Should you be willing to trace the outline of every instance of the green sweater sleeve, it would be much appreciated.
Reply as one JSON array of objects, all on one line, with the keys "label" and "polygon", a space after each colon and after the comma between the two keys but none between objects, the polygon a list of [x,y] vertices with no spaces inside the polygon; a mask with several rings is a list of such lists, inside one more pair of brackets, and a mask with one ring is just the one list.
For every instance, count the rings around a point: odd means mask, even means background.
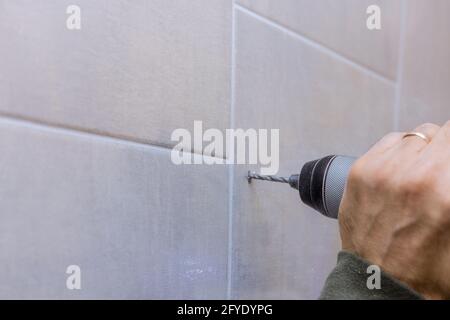
[{"label": "green sweater sleeve", "polygon": [[367,269],[371,264],[350,252],[341,251],[338,255],[338,260],[337,265],[327,279],[319,299],[324,300],[381,300],[385,299],[400,300],[414,300],[423,299],[423,297],[402,283],[382,271],[380,275],[380,289],[369,289],[366,282],[372,273],[367,273]]}]

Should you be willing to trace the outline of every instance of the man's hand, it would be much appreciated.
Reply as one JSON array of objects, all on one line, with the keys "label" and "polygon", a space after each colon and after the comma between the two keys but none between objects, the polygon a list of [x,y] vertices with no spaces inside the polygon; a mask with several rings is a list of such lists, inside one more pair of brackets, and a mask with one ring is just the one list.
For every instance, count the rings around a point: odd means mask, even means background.
[{"label": "man's hand", "polygon": [[425,124],[413,130],[427,136],[430,142],[415,136],[403,138],[404,133],[392,133],[382,139],[366,154],[356,162],[351,171],[340,209],[339,218],[343,249],[352,252],[381,267],[384,271],[413,288],[427,298],[450,298],[450,121],[442,127],[432,124]]}]

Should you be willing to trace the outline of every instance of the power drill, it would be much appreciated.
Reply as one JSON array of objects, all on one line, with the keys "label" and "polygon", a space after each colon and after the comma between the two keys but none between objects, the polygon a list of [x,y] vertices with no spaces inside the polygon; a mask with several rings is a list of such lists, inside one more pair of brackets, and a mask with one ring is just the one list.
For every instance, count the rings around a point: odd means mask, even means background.
[{"label": "power drill", "polygon": [[301,170],[300,174],[295,174],[287,178],[272,176],[263,176],[249,171],[247,179],[250,184],[254,179],[274,182],[287,183],[293,188],[299,191],[300,197],[303,202],[325,216],[330,218],[337,219],[340,205],[351,166],[354,164],[357,158],[345,156],[331,155],[326,157],[306,163]]}]

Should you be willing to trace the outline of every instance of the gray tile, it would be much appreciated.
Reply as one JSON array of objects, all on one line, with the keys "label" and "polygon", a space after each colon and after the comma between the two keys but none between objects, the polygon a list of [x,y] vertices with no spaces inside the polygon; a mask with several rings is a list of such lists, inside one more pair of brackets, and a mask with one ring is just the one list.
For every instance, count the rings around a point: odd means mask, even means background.
[{"label": "gray tile", "polygon": [[[67,299],[90,298],[226,298],[228,230],[227,197],[227,167],[195,166],[176,166],[171,164],[169,151],[105,138],[45,128],[16,121],[0,120],[0,148],[2,152],[0,159],[0,173],[2,180],[0,187],[1,214],[0,233],[0,298],[60,298]],[[82,272],[82,288],[79,292],[66,290],[66,267],[73,264],[80,265]]]},{"label": "gray tile", "polygon": [[170,134],[176,128],[192,128],[194,120],[203,120],[205,127],[226,128],[228,124],[229,104],[229,75],[231,15],[231,0],[179,0],[175,2],[163,0],[80,0],[75,2],[81,7],[82,29],[78,31],[69,31],[66,27],[66,8],[74,1],[22,0],[0,0],[0,36],[2,43],[0,54],[0,112],[37,120],[160,145],[171,145]]},{"label": "gray tile", "polygon": [[[301,163],[330,154],[360,155],[392,128],[392,112],[395,98],[393,85],[369,74],[362,73],[351,65],[338,61],[295,37],[274,28],[241,11],[237,11],[236,43],[236,97],[235,108],[236,128],[280,128],[280,175],[286,175],[299,172]],[[329,271],[333,268],[340,245],[337,222],[329,220],[313,212],[301,204],[297,192],[284,185],[256,182],[249,185],[245,179],[247,170],[252,167],[240,166],[236,168],[233,195],[234,200],[232,297],[237,298],[316,298]]]},{"label": "gray tile", "polygon": [[[398,55],[398,48],[400,29],[400,0],[271,0],[236,0],[241,4],[299,33],[340,53],[345,56],[378,72],[392,79],[396,78],[396,71]],[[366,26],[367,15],[366,11],[369,6],[374,4],[381,7],[382,29],[378,31],[369,31]]]},{"label": "gray tile", "polygon": [[449,106],[450,96],[449,86],[450,82],[450,45],[449,41],[450,31],[450,21],[447,14],[450,9],[450,2],[445,0],[435,0],[431,6],[430,1],[420,0],[408,0],[407,15],[403,73],[402,96],[399,115],[401,130],[411,130],[421,123],[432,122],[442,124],[450,119],[450,110]]}]

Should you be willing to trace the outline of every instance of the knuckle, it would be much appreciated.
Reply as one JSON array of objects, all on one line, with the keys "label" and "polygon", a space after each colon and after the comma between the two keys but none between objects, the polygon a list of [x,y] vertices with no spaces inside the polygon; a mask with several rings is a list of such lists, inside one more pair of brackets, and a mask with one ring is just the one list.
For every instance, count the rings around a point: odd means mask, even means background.
[{"label": "knuckle", "polygon": [[[365,156],[359,159],[354,165],[351,169],[350,174],[350,180],[362,183],[372,189],[382,190],[390,185],[398,175],[396,171],[395,172],[396,163],[392,161],[388,158],[381,156],[372,156]],[[397,133],[392,133],[389,135],[394,135]]]},{"label": "knuckle", "polygon": [[348,180],[350,185],[357,185],[366,187],[370,189],[381,190],[387,187],[392,177],[391,171],[390,167],[385,165],[385,163],[378,161],[368,161],[363,159],[357,161],[353,166],[350,171]]},{"label": "knuckle", "polygon": [[439,129],[439,126],[433,123],[425,123],[421,125],[417,128],[417,131],[427,133],[427,132],[431,132],[435,131]]},{"label": "knuckle", "polygon": [[391,132],[387,134],[380,140],[380,143],[385,143],[392,144],[396,142],[400,141],[404,134],[405,133],[397,132]]},{"label": "knuckle", "polygon": [[404,133],[398,132],[391,132],[387,134],[384,137],[384,139],[391,139],[396,138],[402,135]]},{"label": "knuckle", "polygon": [[429,122],[425,123],[424,123],[419,126],[419,128],[433,128],[437,127],[437,125],[433,123]]},{"label": "knuckle", "polygon": [[367,176],[369,173],[368,166],[365,160],[361,158],[356,161],[351,168],[349,174],[348,180],[350,184],[356,183],[358,184],[365,180]]},{"label": "knuckle", "polygon": [[400,132],[391,132],[384,136],[382,140],[385,141],[396,141],[400,140],[403,137],[404,133]]}]

